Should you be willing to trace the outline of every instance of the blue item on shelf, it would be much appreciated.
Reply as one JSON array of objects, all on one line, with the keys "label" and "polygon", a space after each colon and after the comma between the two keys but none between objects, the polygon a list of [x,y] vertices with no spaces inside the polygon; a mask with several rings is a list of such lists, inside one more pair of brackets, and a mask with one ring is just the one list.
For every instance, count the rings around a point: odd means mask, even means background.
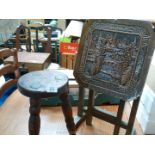
[{"label": "blue item on shelf", "polygon": [[0,106],[2,106],[7,98],[9,97],[9,94],[10,96],[12,92],[17,89],[17,86],[15,85],[7,89],[4,93],[0,98]]}]

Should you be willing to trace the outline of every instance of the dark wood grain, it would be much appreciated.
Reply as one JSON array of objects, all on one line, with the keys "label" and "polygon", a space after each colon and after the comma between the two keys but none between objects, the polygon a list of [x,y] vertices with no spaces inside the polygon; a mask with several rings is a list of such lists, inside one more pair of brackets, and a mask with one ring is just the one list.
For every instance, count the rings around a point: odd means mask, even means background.
[{"label": "dark wood grain", "polygon": [[0,96],[9,88],[12,86],[16,85],[17,81],[17,79],[9,79],[9,80],[5,82],[5,84],[0,87]]},{"label": "dark wood grain", "polygon": [[21,92],[25,95],[29,97],[36,98],[44,98],[53,96],[61,94],[65,92],[68,92],[68,77],[64,74],[58,71],[42,70],[44,71],[36,71],[28,73],[22,76],[18,81],[18,87]]},{"label": "dark wood grain", "polygon": [[116,119],[117,122],[114,128],[114,135],[118,135],[119,133],[119,132],[121,125],[120,126],[123,115],[125,105],[125,101],[121,100],[119,104],[119,106],[117,114],[117,121]]},{"label": "dark wood grain", "polygon": [[16,70],[16,66],[10,65],[12,64],[9,64],[5,65],[2,69],[1,67],[0,76],[5,75],[5,74],[10,73]]},{"label": "dark wood grain", "polygon": [[92,125],[92,114],[94,103],[94,92],[91,88],[89,91],[89,94],[88,107],[86,119],[86,124],[88,125]]},{"label": "dark wood grain", "polygon": [[74,121],[72,115],[72,111],[69,99],[68,93],[67,92],[62,94],[61,93],[60,98],[62,102],[62,105],[61,105],[63,113],[65,118],[66,124],[68,131],[71,135],[74,135],[76,130],[75,127]]},{"label": "dark wood grain", "polygon": [[136,100],[134,100],[131,110],[128,123],[127,128],[126,134],[128,135],[132,133],[134,123],[136,116],[137,111],[138,109],[140,98],[139,96]]},{"label": "dark wood grain", "polygon": [[[47,53],[52,53],[52,47],[51,42],[52,44],[51,39],[52,31],[51,27],[47,26],[38,26],[40,27],[35,27],[36,36],[35,40],[35,44],[34,48],[35,52],[38,52],[39,50],[39,43],[42,43],[42,48],[43,46],[44,51],[41,51]],[[45,31],[46,35],[47,33],[47,38],[39,38],[39,35],[38,34],[40,30],[43,31]]]},{"label": "dark wood grain", "polygon": [[92,86],[93,89],[99,92],[120,98],[120,99],[125,100],[135,99],[141,95],[145,80],[148,72],[150,61],[150,57],[152,57],[154,50],[154,46],[155,34],[152,28],[152,24],[148,22],[144,21],[132,20],[108,20],[89,20],[85,23],[80,41],[74,73],[76,80],[85,87]]},{"label": "dark wood grain", "polygon": [[[23,25],[19,25],[15,33],[16,33],[16,39],[15,37],[16,46],[14,46],[18,49],[16,50],[22,50],[21,44],[22,45],[23,43],[26,47],[26,51],[31,52],[32,48],[31,50],[31,35],[30,28]],[[23,34],[20,33],[23,32]]]},{"label": "dark wood grain", "polygon": [[15,77],[15,79],[11,79],[5,82],[0,88],[0,96],[10,87],[16,84],[18,79],[20,75],[18,67],[18,62],[17,49],[13,48],[15,49],[10,49],[6,48],[1,50],[0,51],[0,59],[4,59],[4,58],[9,56],[13,56],[13,61],[14,59],[13,63],[5,65],[4,63],[4,65],[0,70],[0,76],[6,75],[6,74],[10,73],[14,73]]},{"label": "dark wood grain", "polygon": [[29,110],[30,114],[29,121],[29,134],[32,135],[38,135],[40,130],[40,115],[39,117],[40,111],[40,99],[32,98],[30,98],[30,106]]},{"label": "dark wood grain", "polygon": [[[86,113],[86,122],[89,126],[91,124],[92,116],[99,118],[115,125],[114,134],[119,134],[120,127],[127,129],[126,134],[131,134],[133,129],[133,125],[138,107],[138,99],[141,95],[149,68],[150,63],[150,59],[153,54],[155,46],[155,33],[152,28],[152,23],[145,21],[131,20],[117,19],[119,20],[107,19],[101,19],[99,20],[89,20],[85,22],[82,33],[75,66],[74,69],[74,74],[75,78],[81,87],[88,88],[91,93],[89,94],[88,109],[83,111],[87,112]],[[102,93],[106,95],[120,99],[121,101],[118,112],[116,116],[112,114],[105,111],[100,111],[93,107],[94,97],[93,91],[97,93]],[[130,116],[129,123],[123,123],[122,118],[125,102],[129,100],[134,100],[133,105]],[[83,107],[81,102],[79,106]],[[78,125],[79,127],[79,122],[83,122],[79,120]],[[82,92],[79,93],[81,96]],[[81,118],[83,121],[83,116]],[[79,89],[80,91],[83,89]]]},{"label": "dark wood grain", "polygon": [[[13,56],[14,54],[14,52],[11,52],[9,48],[4,48],[6,49],[1,49],[0,52],[0,57],[1,59],[6,57],[9,56]],[[11,49],[14,50],[16,49]]]},{"label": "dark wood grain", "polygon": [[79,87],[79,97],[78,110],[78,114],[77,115],[81,117],[83,115],[83,111],[84,101],[85,90],[80,84]]}]

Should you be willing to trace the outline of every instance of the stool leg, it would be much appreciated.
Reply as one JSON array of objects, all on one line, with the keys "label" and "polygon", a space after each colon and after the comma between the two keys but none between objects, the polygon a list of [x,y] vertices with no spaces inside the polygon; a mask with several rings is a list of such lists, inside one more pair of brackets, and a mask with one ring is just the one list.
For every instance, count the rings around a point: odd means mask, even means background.
[{"label": "stool leg", "polygon": [[112,134],[117,135],[119,134],[120,126],[122,118],[125,105],[125,101],[121,100],[119,104],[117,115],[117,123],[114,128],[114,133]]},{"label": "stool leg", "polygon": [[126,135],[128,135],[132,133],[134,123],[137,111],[139,103],[140,97],[138,97],[138,98],[134,100],[131,111],[128,123],[126,133]]},{"label": "stool leg", "polygon": [[92,125],[92,113],[94,102],[94,91],[93,90],[89,90],[89,94],[88,107],[86,118],[86,124],[88,125]]},{"label": "stool leg", "polygon": [[70,135],[72,135],[76,134],[75,131],[76,130],[75,125],[73,118],[71,106],[69,100],[68,93],[64,93],[60,95],[60,98],[62,102],[62,106],[61,104],[62,108],[62,110],[64,115],[67,128]]},{"label": "stool leg", "polygon": [[39,117],[40,111],[40,99],[38,99],[30,98],[30,106],[29,110],[30,114],[29,123],[29,134],[32,135],[38,135],[40,130],[40,115]]}]

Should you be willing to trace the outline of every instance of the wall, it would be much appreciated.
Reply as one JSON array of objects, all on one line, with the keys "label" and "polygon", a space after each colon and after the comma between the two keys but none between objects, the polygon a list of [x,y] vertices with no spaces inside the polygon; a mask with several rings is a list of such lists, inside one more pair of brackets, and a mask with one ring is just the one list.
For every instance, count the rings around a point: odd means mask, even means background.
[{"label": "wall", "polygon": [[66,28],[66,20],[64,19],[58,19],[58,27],[62,29],[64,31]]},{"label": "wall", "polygon": [[147,81],[146,82],[149,87],[155,92],[155,53],[154,56],[153,56],[151,65],[149,71],[147,78]]},{"label": "wall", "polygon": [[145,134],[155,134],[155,81],[155,52],[154,55],[152,59],[152,63],[151,63],[150,67],[146,81],[145,87],[144,87],[142,95],[140,101],[140,103],[137,114],[137,118],[141,126],[144,133]]},{"label": "wall", "polygon": [[12,37],[11,36],[15,31],[17,27],[20,23],[24,21],[25,20],[19,19],[0,19],[0,42],[5,42],[8,38]]}]

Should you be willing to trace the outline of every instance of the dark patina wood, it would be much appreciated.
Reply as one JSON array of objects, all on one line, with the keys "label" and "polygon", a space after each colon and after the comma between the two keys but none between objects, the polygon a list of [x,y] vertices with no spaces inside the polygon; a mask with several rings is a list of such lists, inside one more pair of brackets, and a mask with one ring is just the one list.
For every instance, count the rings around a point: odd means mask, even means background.
[{"label": "dark patina wood", "polygon": [[15,33],[16,33],[16,39],[15,37],[16,46],[17,50],[22,50],[22,49],[21,45],[25,45],[26,47],[26,51],[31,52],[32,48],[31,50],[31,35],[30,28],[23,25],[19,25],[21,26],[17,27],[17,29]]},{"label": "dark patina wood", "polygon": [[133,122],[134,118],[135,119],[138,108],[139,103],[140,99],[140,97],[138,97],[138,98],[134,100],[130,115],[128,123],[127,128],[126,134],[128,135],[132,133],[133,131],[134,120]]},{"label": "dark patina wood", "polygon": [[[113,115],[104,111],[100,111],[92,107],[92,103],[88,105],[88,109],[83,117],[89,118],[91,112],[93,116],[100,118],[109,122],[115,125],[114,134],[119,134],[119,128],[122,127],[127,129],[127,134],[131,134],[138,106],[138,102],[137,98],[139,98],[142,92],[145,82],[155,45],[155,35],[151,23],[146,21],[130,20],[89,20],[85,23],[80,41],[80,44],[78,52],[77,59],[74,70],[74,75],[79,84],[85,88],[88,88],[98,93],[102,93],[116,97],[121,99],[120,107],[116,116]],[[129,101],[134,100],[133,106],[130,117],[129,123],[122,123],[122,117],[125,101]],[[93,96],[88,96],[91,98]]]},{"label": "dark patina wood", "polygon": [[85,93],[84,86],[83,88],[80,84],[79,86],[79,97],[78,110],[78,116],[82,116],[83,114],[83,108],[82,108],[84,104],[84,97]]},{"label": "dark patina wood", "polygon": [[40,99],[36,98],[30,98],[30,106],[29,110],[30,114],[29,121],[29,134],[32,135],[38,135],[40,130],[40,114],[39,116],[40,112]]},{"label": "dark patina wood", "polygon": [[[42,44],[44,51],[41,52],[52,53],[52,47],[51,42],[52,44],[51,39],[52,31],[51,27],[47,26],[38,26],[40,27],[35,27],[36,34],[35,45],[34,47],[36,52],[40,51],[39,50],[39,43],[43,43]],[[47,34],[47,38],[39,38],[39,34],[38,36],[39,31],[45,31],[43,32]]]},{"label": "dark patina wood", "polygon": [[17,49],[14,48],[12,49],[5,48],[5,49],[0,50],[0,59],[3,59],[9,56],[13,56],[13,60],[14,60],[12,64],[3,65],[5,66],[1,68],[0,71],[0,76],[2,76],[10,73],[14,73],[15,77],[14,79],[10,79],[4,83],[5,84],[1,86],[0,89],[0,96],[10,87],[16,84],[18,79],[20,75],[18,68],[18,62]]},{"label": "dark patina wood", "polygon": [[70,103],[69,100],[68,92],[62,94],[61,93],[60,98],[62,102],[62,107],[61,105],[62,109],[65,119],[66,125],[69,132],[69,134],[74,135],[75,133],[75,129],[76,131],[74,121],[72,115],[71,105],[68,103]]},{"label": "dark patina wood", "polygon": [[86,124],[88,125],[92,125],[92,114],[94,103],[94,92],[91,88],[89,91],[89,94],[88,107],[86,119]]},{"label": "dark patina wood", "polygon": [[123,115],[125,105],[125,101],[124,100],[120,100],[120,104],[118,108],[117,117],[116,123],[117,121],[117,123],[114,128],[114,135],[115,135],[119,134],[120,126],[120,125]]},{"label": "dark patina wood", "polygon": [[68,77],[64,74],[60,72],[56,71],[49,71],[45,70],[43,71],[37,71],[26,74],[19,79],[18,84],[18,88],[21,93],[26,96],[30,97],[30,110],[29,129],[29,133],[32,134],[39,134],[40,122],[39,114],[40,110],[40,105],[39,100],[42,98],[52,97],[55,96],[59,96],[62,102],[62,108],[66,123],[67,128],[69,133],[71,134],[75,134],[75,126],[72,115],[72,111],[68,97],[69,90],[68,81]]}]

